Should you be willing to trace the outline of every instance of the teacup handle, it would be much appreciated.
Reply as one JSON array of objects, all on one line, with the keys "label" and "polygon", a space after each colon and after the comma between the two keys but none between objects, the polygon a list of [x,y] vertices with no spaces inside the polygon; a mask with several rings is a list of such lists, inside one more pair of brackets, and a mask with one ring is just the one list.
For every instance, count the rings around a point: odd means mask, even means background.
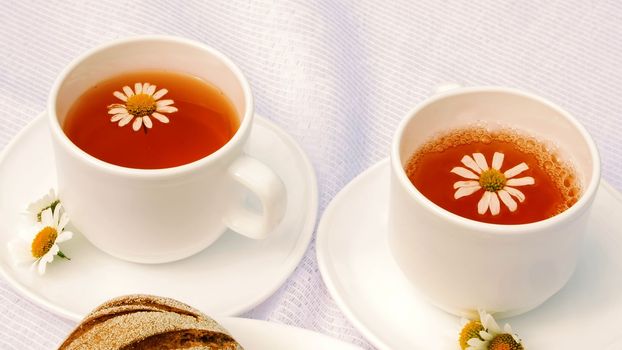
[{"label": "teacup handle", "polygon": [[235,203],[224,220],[225,224],[232,230],[247,237],[255,239],[263,239],[267,237],[270,232],[274,230],[283,217],[285,212],[286,204],[286,191],[283,183],[276,173],[266,165],[255,159],[246,155],[244,155],[239,158],[229,167],[228,172],[233,179],[248,189],[256,195],[260,201],[262,206],[262,213],[258,214],[253,212],[241,204]]}]

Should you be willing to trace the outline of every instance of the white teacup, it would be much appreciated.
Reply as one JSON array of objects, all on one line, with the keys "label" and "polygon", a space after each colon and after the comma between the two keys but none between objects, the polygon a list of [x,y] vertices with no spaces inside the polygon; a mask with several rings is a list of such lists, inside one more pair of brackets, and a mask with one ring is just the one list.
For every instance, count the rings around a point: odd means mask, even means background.
[{"label": "white teacup", "polygon": [[[390,250],[405,275],[432,303],[450,313],[462,316],[474,316],[478,308],[506,316],[519,314],[537,307],[561,289],[571,277],[575,268],[590,208],[596,193],[600,177],[600,162],[595,144],[584,128],[572,117],[559,107],[539,97],[512,89],[492,87],[457,88],[434,96],[413,109],[399,126],[393,140],[391,152],[391,185],[388,229]],[[461,126],[473,125],[478,122],[507,125],[522,130],[541,140],[554,142],[573,165],[582,183],[582,195],[574,205],[560,214],[539,222],[517,225],[503,225],[484,223],[464,218],[443,209],[422,195],[408,179],[404,167],[416,149],[439,133]]]},{"label": "white teacup", "polygon": [[[285,188],[278,176],[264,164],[244,154],[243,149],[250,135],[254,115],[251,91],[247,81],[239,69],[221,53],[200,43],[180,38],[153,36],[118,40],[91,50],[75,60],[59,75],[52,89],[48,105],[48,113],[57,170],[59,195],[75,226],[98,248],[118,258],[140,263],[162,263],[185,258],[202,250],[211,244],[228,228],[254,239],[265,238],[281,220],[285,209]],[[219,150],[201,159],[178,167],[150,170],[128,168],[110,164],[87,154],[70,141],[61,127],[70,107],[84,91],[102,80],[120,73],[146,69],[167,70],[190,74],[216,85],[232,101],[240,119],[240,126],[234,136]],[[261,202],[263,212],[257,213],[245,207],[241,194],[243,186],[254,193]]]}]

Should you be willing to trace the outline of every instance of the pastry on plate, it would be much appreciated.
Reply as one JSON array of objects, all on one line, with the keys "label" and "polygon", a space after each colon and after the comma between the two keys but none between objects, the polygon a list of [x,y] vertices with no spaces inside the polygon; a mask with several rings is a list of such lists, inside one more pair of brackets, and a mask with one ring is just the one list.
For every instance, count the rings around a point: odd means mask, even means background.
[{"label": "pastry on plate", "polygon": [[215,321],[199,311],[187,305],[173,299],[146,295],[127,295],[110,300],[101,305],[88,314],[59,347],[59,350],[117,350],[132,350],[155,349],[169,350],[178,349],[201,350],[244,350],[224,328]]}]

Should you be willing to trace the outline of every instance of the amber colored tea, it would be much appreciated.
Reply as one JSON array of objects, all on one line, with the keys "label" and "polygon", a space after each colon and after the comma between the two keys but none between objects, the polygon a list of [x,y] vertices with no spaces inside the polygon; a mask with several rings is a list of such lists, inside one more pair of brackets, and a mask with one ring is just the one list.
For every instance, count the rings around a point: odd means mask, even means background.
[{"label": "amber colored tea", "polygon": [[559,156],[544,143],[534,138],[509,130],[490,131],[482,127],[474,127],[455,130],[435,138],[424,145],[413,154],[405,169],[410,180],[421,193],[437,205],[451,212],[466,218],[488,223],[503,224],[525,224],[547,219],[567,209],[577,201],[581,191],[580,186],[572,166],[561,160]]},{"label": "amber colored tea", "polygon": [[86,91],[74,102],[63,123],[63,129],[71,141],[87,153],[103,161],[124,167],[144,169],[168,168],[186,164],[207,156],[216,151],[230,140],[239,127],[239,119],[232,103],[218,88],[198,78],[184,74],[165,71],[137,71],[112,77],[100,82]]}]

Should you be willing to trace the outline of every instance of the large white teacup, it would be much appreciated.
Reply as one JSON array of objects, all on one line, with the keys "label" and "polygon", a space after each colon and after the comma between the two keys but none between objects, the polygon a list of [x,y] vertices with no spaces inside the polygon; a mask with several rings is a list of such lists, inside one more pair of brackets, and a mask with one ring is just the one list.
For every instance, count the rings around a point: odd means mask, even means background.
[{"label": "large white teacup", "polygon": [[[572,117],[559,107],[539,97],[512,89],[493,87],[456,88],[431,97],[412,110],[399,126],[393,140],[391,152],[391,182],[388,230],[390,248],[395,259],[407,278],[435,305],[455,315],[472,316],[479,309],[508,316],[522,313],[537,307],[561,289],[573,274],[585,231],[588,214],[598,186],[600,175],[600,162],[595,144],[584,128]],[[471,125],[480,122],[507,125],[524,131],[537,138],[555,143],[575,168],[582,184],[582,195],[574,205],[562,213],[542,221],[519,225],[501,225],[484,223],[464,218],[443,209],[426,198],[409,180],[404,169],[410,157],[418,147],[439,133],[455,127]]]},{"label": "large white teacup", "polygon": [[[266,237],[281,220],[285,209],[285,189],[279,177],[267,166],[243,153],[243,149],[250,135],[254,114],[250,87],[240,70],[227,58],[217,51],[200,43],[180,38],[152,36],[118,40],[93,49],[75,60],[59,75],[52,89],[48,105],[48,113],[57,170],[59,195],[74,224],[95,246],[112,255],[130,261],[146,263],[162,263],[184,258],[200,251],[214,242],[227,228],[257,240]],[[177,167],[151,170],[127,168],[107,163],[86,153],[71,142],[61,127],[70,107],[84,91],[99,82],[114,75],[138,70],[165,70],[186,73],[214,84],[232,101],[240,119],[240,126],[234,136],[219,150],[199,160]],[[260,200],[262,207],[261,214],[246,208],[240,188],[247,188]]]}]

